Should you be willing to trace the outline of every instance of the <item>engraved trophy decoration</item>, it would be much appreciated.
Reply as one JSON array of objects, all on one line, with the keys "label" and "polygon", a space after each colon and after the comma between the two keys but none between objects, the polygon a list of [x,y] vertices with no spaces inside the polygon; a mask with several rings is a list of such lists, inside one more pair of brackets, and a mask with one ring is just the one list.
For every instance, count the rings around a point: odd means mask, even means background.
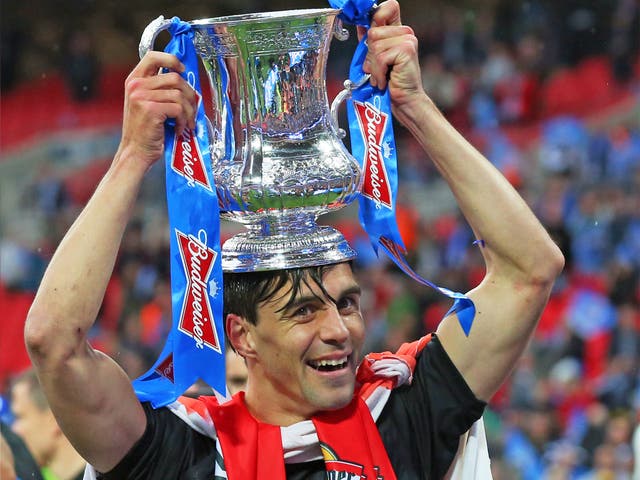
[{"label": "engraved trophy decoration", "polygon": [[[188,22],[194,33],[194,46],[203,64],[211,93],[211,105],[204,105],[209,123],[209,143],[214,181],[222,217],[245,225],[248,230],[225,241],[222,264],[225,271],[257,271],[325,264],[351,258],[356,255],[336,229],[315,224],[318,216],[341,208],[356,199],[362,183],[359,164],[346,149],[341,140],[344,134],[337,126],[337,107],[346,95],[339,95],[330,110],[326,91],[325,70],[332,35],[344,41],[349,35],[338,18],[339,9],[324,8],[237,15]],[[141,57],[152,47],[158,33],[170,25],[171,21],[159,17],[146,28],[140,46]]]}]

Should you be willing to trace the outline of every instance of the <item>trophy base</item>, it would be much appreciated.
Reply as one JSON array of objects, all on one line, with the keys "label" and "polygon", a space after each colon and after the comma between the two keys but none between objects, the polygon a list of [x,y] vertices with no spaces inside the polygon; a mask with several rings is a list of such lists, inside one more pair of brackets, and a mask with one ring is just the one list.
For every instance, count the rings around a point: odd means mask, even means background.
[{"label": "trophy base", "polygon": [[350,246],[342,234],[336,229],[326,226],[317,226],[313,231],[267,235],[261,235],[254,231],[237,234],[226,241],[222,248],[222,269],[226,272],[247,272],[286,269],[323,265],[347,261],[356,257],[356,253]]}]

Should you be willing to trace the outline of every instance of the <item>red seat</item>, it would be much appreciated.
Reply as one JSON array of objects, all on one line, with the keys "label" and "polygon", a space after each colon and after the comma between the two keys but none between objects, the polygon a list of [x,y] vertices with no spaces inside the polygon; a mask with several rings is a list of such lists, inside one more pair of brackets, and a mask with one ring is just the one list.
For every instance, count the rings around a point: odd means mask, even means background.
[{"label": "red seat", "polygon": [[559,115],[582,113],[585,109],[585,105],[588,99],[584,98],[580,85],[581,81],[579,76],[576,71],[569,69],[562,69],[553,74],[542,87],[542,116],[546,118]]},{"label": "red seat", "polygon": [[580,82],[579,86],[583,96],[587,101],[586,105],[589,111],[593,111],[609,104],[617,89],[615,80],[614,80],[610,62],[608,58],[599,56],[586,59],[579,64],[575,70]]},{"label": "red seat", "polygon": [[0,282],[0,305],[2,305],[2,313],[0,341],[0,391],[6,389],[8,380],[31,365],[24,342],[24,327],[27,314],[34,297],[33,292],[11,291]]}]

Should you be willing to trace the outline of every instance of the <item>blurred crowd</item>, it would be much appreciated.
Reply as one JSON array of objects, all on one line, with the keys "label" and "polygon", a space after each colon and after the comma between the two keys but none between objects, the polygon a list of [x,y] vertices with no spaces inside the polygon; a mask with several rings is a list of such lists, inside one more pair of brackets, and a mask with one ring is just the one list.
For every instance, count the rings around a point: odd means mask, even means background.
[{"label": "blurred crowd", "polygon": [[[420,36],[424,87],[445,114],[517,187],[563,250],[567,261],[527,352],[488,407],[485,419],[495,479],[640,480],[640,1],[634,0],[544,2],[544,0],[492,2],[491,8],[471,8],[435,3],[424,22],[409,22]],[[133,379],[155,362],[171,326],[168,242],[162,166],[155,166],[149,174],[125,237],[92,338],[96,345],[115,358]],[[399,186],[398,223],[412,264],[421,275],[453,290],[468,291],[483,277],[483,264],[472,233],[459,214],[442,181],[407,132],[397,127]],[[356,263],[364,292],[363,311],[367,324],[369,350],[394,350],[403,342],[435,329],[451,302],[400,273],[391,262],[375,255],[359,225],[353,207],[324,220],[340,227],[360,254]],[[24,215],[32,214],[41,220],[39,244],[26,246],[6,237],[0,245],[2,299],[7,300],[34,293],[50,255],[86,198],[75,196],[54,164],[32,171],[29,190],[23,193]],[[70,36],[67,76],[70,102],[83,102],[101,93],[95,86],[101,70],[110,68],[91,54],[90,39],[85,31]],[[330,90],[338,89],[352,49],[337,49],[328,74]],[[241,229],[235,225],[223,225],[224,238]],[[0,379],[0,392],[8,398],[8,378]],[[3,95],[10,95],[12,86],[3,84]],[[10,420],[9,407],[0,412]]]}]

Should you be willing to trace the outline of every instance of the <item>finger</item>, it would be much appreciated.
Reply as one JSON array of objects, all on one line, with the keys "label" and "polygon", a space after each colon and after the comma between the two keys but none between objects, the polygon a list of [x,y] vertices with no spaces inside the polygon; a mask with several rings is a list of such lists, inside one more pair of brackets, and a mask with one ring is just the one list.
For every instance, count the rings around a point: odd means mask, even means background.
[{"label": "finger", "polygon": [[381,89],[385,88],[390,71],[400,60],[405,61],[412,56],[417,55],[417,39],[412,33],[411,27],[401,26],[399,27],[380,27],[370,30],[369,37],[369,52],[365,61],[363,68],[366,72],[371,74],[370,84]]},{"label": "finger", "polygon": [[177,73],[167,73],[149,77],[140,77],[127,80],[125,88],[127,97],[133,102],[150,101],[148,100],[164,102],[171,101],[185,105],[185,110],[190,113],[194,113],[197,110],[199,98],[194,89]]},{"label": "finger", "polygon": [[131,72],[129,77],[145,77],[157,75],[159,70],[163,68],[178,72],[184,71],[185,67],[178,59],[176,56],[165,52],[153,51],[149,51],[145,55]]},{"label": "finger", "polygon": [[387,0],[379,4],[378,8],[375,9],[372,19],[372,26],[393,25],[401,25],[400,6],[397,0]]},{"label": "finger", "polygon": [[194,88],[178,74],[173,72],[169,72],[145,79],[147,88],[152,89],[178,89],[190,103],[196,106],[199,98]]},{"label": "finger", "polygon": [[149,126],[154,128],[162,126],[167,119],[173,119],[175,123],[175,133],[180,135],[185,128],[195,128],[189,109],[185,105],[175,101],[171,96],[171,91],[159,91],[148,100],[143,101],[138,104],[138,109],[142,112],[139,122],[140,125]]},{"label": "finger", "polygon": [[162,107],[165,108],[166,117],[175,119],[176,125],[176,132],[181,133],[183,128],[195,128],[195,118],[196,106],[186,99],[182,91],[174,89],[168,90],[162,90],[153,90],[147,100],[156,104],[163,104]]},{"label": "finger", "polygon": [[[378,76],[379,89],[384,89],[387,85],[388,82],[393,81],[396,72],[405,72],[409,68],[411,68],[406,66],[412,64],[412,59],[416,59],[413,50],[413,46],[410,41],[405,43],[406,48],[390,48],[380,53],[378,57],[381,64],[388,66],[383,75]],[[400,76],[407,78],[405,73]]]},{"label": "finger", "polygon": [[371,45],[379,41],[389,38],[400,37],[406,35],[414,35],[414,30],[410,26],[404,25],[395,26],[373,27],[368,30],[368,46],[371,51]]},{"label": "finger", "polygon": [[[184,127],[195,128],[195,119],[196,105],[187,98],[182,90],[175,88],[167,88],[155,89],[149,88],[150,79],[136,79],[128,95],[128,101],[130,117],[141,123],[162,124],[168,117],[176,120],[176,131],[181,132]],[[141,80],[147,80],[143,85]]]}]

